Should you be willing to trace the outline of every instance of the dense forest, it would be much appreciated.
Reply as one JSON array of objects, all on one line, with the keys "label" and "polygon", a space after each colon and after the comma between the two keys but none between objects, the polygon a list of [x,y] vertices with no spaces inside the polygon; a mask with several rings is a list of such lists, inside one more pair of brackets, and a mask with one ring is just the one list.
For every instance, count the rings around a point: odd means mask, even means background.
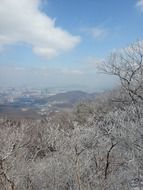
[{"label": "dense forest", "polygon": [[97,97],[95,101],[83,101],[74,107],[73,112],[60,112],[37,121],[27,120],[12,120],[5,118],[0,118],[0,190],[130,190],[134,189],[139,190],[143,189],[143,43],[137,42],[128,47],[117,52],[111,54],[107,60],[99,67],[100,71],[106,74],[114,75],[119,78],[121,84],[117,88],[104,93]]}]

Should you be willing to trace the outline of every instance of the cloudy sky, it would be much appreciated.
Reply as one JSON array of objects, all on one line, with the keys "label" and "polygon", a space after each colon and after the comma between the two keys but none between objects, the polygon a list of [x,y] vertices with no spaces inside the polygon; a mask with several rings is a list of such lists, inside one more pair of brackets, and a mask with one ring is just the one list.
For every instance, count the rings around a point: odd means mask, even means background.
[{"label": "cloudy sky", "polygon": [[97,90],[101,90],[109,88],[117,81],[111,77],[99,74],[96,68],[96,64],[109,55],[113,50],[122,48],[137,40],[143,40],[143,0],[74,0],[0,0],[0,86],[21,86],[42,87],[55,86],[60,87],[69,86],[87,88],[85,87],[93,88]]}]

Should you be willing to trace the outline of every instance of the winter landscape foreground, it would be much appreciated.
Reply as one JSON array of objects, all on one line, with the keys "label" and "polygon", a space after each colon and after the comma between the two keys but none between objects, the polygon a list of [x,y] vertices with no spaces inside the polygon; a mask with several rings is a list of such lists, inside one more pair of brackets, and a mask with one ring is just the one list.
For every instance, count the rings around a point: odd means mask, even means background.
[{"label": "winter landscape foreground", "polygon": [[141,42],[137,42],[117,53],[113,53],[100,69],[103,73],[114,75],[120,79],[120,86],[110,91],[102,93],[93,100],[85,100],[80,102],[69,111],[63,110],[59,111],[47,116],[45,115],[40,119],[10,119],[8,117],[1,117],[0,122],[0,190],[139,190],[143,189],[143,46]]}]

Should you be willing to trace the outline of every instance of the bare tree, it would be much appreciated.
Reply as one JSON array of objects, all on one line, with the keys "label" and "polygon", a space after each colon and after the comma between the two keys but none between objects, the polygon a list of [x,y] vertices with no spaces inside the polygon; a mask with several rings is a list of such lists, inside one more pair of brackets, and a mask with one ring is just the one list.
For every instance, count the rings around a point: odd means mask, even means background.
[{"label": "bare tree", "polygon": [[[131,119],[133,128],[130,127],[126,128],[126,131],[129,135],[122,139],[132,150],[134,153],[134,160],[132,163],[134,162],[135,168],[134,166],[134,171],[136,174],[136,179],[138,179],[138,185],[139,189],[142,189],[142,186],[141,181],[143,180],[141,176],[142,170],[139,163],[141,162],[140,158],[143,152],[143,150],[141,140],[143,135],[142,126],[143,126],[142,122],[143,112],[142,114],[143,96],[143,41],[138,41],[123,49],[117,52],[112,53],[109,57],[107,61],[104,62],[100,68],[105,74],[113,75],[118,77],[120,81],[121,85],[122,92],[126,97],[127,102],[128,100],[128,106],[125,106],[125,99],[121,99],[121,94],[117,101],[122,102],[122,104],[125,109],[124,108],[125,115]],[[122,124],[122,129],[125,133],[124,128]],[[120,118],[119,115],[118,118]]]},{"label": "bare tree", "polygon": [[109,57],[107,61],[104,62],[100,68],[104,73],[117,76],[120,80],[122,88],[127,92],[130,97],[132,101],[143,101],[143,43],[142,41],[138,41],[138,42],[132,44],[128,47],[121,50],[117,52],[112,53]]}]

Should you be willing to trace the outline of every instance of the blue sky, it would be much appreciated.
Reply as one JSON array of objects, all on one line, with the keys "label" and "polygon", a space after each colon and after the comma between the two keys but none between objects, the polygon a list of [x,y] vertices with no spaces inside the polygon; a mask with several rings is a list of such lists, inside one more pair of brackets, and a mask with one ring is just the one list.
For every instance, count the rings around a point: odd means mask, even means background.
[{"label": "blue sky", "polygon": [[56,86],[60,87],[65,86],[80,86],[92,88],[98,91],[111,87],[114,83],[115,79],[112,77],[105,76],[98,73],[96,69],[96,63],[105,58],[113,51],[127,46],[131,43],[137,40],[142,40],[143,36],[143,0],[87,0],[6,0],[2,0],[0,8],[0,86],[23,86],[21,85],[38,87],[43,86]]}]

